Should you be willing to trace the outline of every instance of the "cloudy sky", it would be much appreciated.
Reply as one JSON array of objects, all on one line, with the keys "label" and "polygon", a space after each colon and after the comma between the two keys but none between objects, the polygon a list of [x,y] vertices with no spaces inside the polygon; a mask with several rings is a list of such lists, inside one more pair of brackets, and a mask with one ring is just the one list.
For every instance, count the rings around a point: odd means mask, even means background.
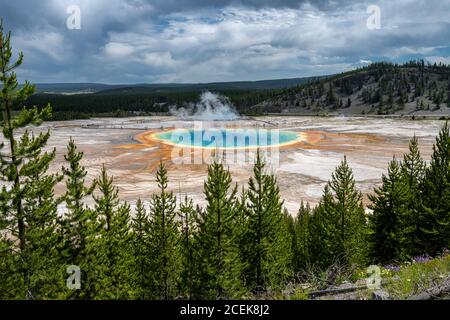
[{"label": "cloudy sky", "polygon": [[[12,31],[14,48],[24,51],[25,62],[19,73],[19,78],[41,83],[65,82],[139,83],[202,82],[288,78],[337,73],[375,61],[383,60],[397,62],[420,58],[433,62],[450,63],[450,0],[371,0],[367,1],[331,0],[304,1],[300,0],[26,0],[1,0],[0,5],[0,16],[4,21],[4,29]],[[77,5],[81,12],[81,29],[67,29],[67,7]],[[367,28],[367,21],[371,13],[367,11],[369,4],[380,7],[381,24],[379,29]]]}]

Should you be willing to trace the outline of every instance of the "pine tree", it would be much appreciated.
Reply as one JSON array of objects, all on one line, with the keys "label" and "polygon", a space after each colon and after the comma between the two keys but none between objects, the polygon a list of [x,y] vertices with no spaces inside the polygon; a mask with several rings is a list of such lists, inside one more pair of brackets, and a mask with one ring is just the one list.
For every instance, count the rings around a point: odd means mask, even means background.
[{"label": "pine tree", "polygon": [[421,230],[426,237],[419,240],[423,246],[423,250],[430,255],[436,254],[446,247],[450,246],[450,241],[448,235],[450,231],[450,135],[448,122],[446,122],[439,134],[433,147],[433,152],[430,164],[425,173],[425,177],[421,188],[423,204],[421,212],[420,221]]},{"label": "pine tree", "polygon": [[401,164],[401,170],[402,178],[404,179],[408,189],[408,211],[403,222],[403,230],[404,234],[402,247],[405,256],[416,256],[421,254],[423,250],[421,241],[417,239],[423,239],[427,237],[422,233],[420,225],[421,205],[421,197],[420,187],[423,182],[426,166],[426,165],[420,154],[418,143],[418,139],[414,136],[409,145],[409,152],[404,155],[403,161]]},{"label": "pine tree", "polygon": [[355,183],[352,171],[348,164],[345,156],[344,159],[332,175],[332,179],[329,183],[330,188],[334,194],[334,199],[332,207],[333,213],[337,222],[336,246],[334,250],[337,257],[341,257],[343,262],[350,264],[360,264],[364,263],[367,252],[367,243],[366,239],[367,233],[367,227],[366,218],[362,202],[362,196],[360,192],[356,190]]},{"label": "pine tree", "polygon": [[450,91],[448,91],[447,94],[447,108],[450,108]]},{"label": "pine tree", "polygon": [[129,297],[132,292],[132,287],[133,274],[131,273],[132,267],[132,256],[130,225],[130,208],[127,203],[121,204],[118,195],[118,188],[114,186],[114,182],[113,178],[108,176],[105,166],[103,166],[100,176],[97,181],[98,190],[100,194],[94,197],[95,205],[95,211],[98,218],[98,225],[99,235],[90,240],[90,250],[96,255],[95,259],[91,264],[91,268],[97,272],[97,278],[95,284],[95,296],[92,298],[107,299],[125,299]]},{"label": "pine tree", "polygon": [[248,201],[249,205],[248,216],[247,240],[249,240],[247,247],[251,253],[247,257],[248,268],[247,273],[247,279],[250,280],[249,275],[255,277],[250,282],[250,289],[254,291],[266,290],[268,286],[275,288],[279,288],[292,273],[291,263],[292,259],[291,243],[292,239],[287,229],[286,221],[283,215],[283,201],[281,201],[275,176],[266,173],[265,170],[266,165],[259,150],[258,149],[255,164],[253,170],[253,177],[249,178]]},{"label": "pine tree", "polygon": [[370,216],[370,221],[371,233],[370,237],[371,241],[371,254],[377,262],[386,263],[401,260],[403,259],[403,250],[402,245],[404,241],[403,222],[408,212],[408,187],[405,179],[402,177],[400,164],[394,158],[389,165],[387,175],[382,175],[382,186],[374,190],[375,194],[368,197],[373,202],[370,206],[374,213]]},{"label": "pine tree", "polygon": [[155,298],[160,299],[171,299],[177,296],[177,287],[180,275],[180,235],[178,229],[176,206],[176,198],[173,193],[168,191],[168,181],[166,168],[161,162],[156,174],[156,178],[159,189],[159,194],[153,194],[151,200],[150,207],[149,246],[149,253],[152,257],[152,269],[153,267],[151,288]]},{"label": "pine tree", "polygon": [[238,236],[235,228],[236,188],[231,188],[232,179],[230,173],[216,159],[213,164],[208,166],[208,175],[204,185],[204,192],[207,203],[205,210],[200,210],[198,218],[198,232],[195,239],[196,247],[196,273],[194,277],[195,297],[212,299],[235,298],[241,297],[244,290],[241,278],[242,274],[242,267],[237,240]]},{"label": "pine tree", "polygon": [[302,200],[295,222],[295,235],[296,241],[295,245],[296,249],[294,252],[295,270],[300,271],[304,269],[310,265],[311,259],[311,255],[310,251],[311,243],[310,224],[311,216],[311,210],[308,204],[305,206]]},{"label": "pine tree", "polygon": [[329,185],[327,184],[324,189],[323,195],[318,206],[313,211],[310,223],[310,232],[311,244],[310,248],[311,256],[311,264],[320,268],[327,268],[342,254],[338,249],[337,233],[338,223],[338,218],[334,213],[334,199]]},{"label": "pine tree", "polygon": [[27,299],[50,297],[55,297],[55,291],[60,282],[55,262],[58,258],[55,238],[56,228],[54,221],[58,204],[53,195],[53,190],[60,177],[56,175],[48,175],[47,171],[55,155],[55,151],[47,152],[41,151],[46,145],[50,135],[49,130],[36,136],[25,129],[23,134],[17,139],[17,131],[30,125],[40,125],[43,119],[50,115],[51,110],[49,106],[40,110],[36,108],[23,108],[17,115],[13,115],[12,110],[23,106],[24,102],[34,93],[35,87],[26,82],[19,90],[15,70],[23,63],[23,55],[20,51],[17,61],[12,62],[11,33],[4,34],[2,25],[0,21],[0,78],[2,82],[2,89],[0,93],[0,106],[3,114],[2,133],[8,146],[2,145],[2,149],[9,150],[0,154],[0,176],[4,183],[0,192],[1,213],[0,218],[4,227],[8,232],[8,239],[1,242],[2,251],[0,255],[6,260],[13,273],[6,269],[6,275],[11,291],[7,292],[5,297]]},{"label": "pine tree", "polygon": [[[296,271],[297,255],[298,250],[297,246],[296,225],[296,219],[285,209],[283,214],[284,218],[284,222],[286,226],[288,236],[291,241],[290,242],[289,247],[290,249],[289,256],[291,259],[291,261],[289,261],[289,265],[291,273],[292,274],[289,275],[294,276]],[[288,280],[286,278],[283,284],[284,285],[286,284]]]},{"label": "pine tree", "polygon": [[136,298],[145,300],[148,295],[147,291],[149,282],[148,277],[148,273],[151,272],[149,265],[148,234],[149,224],[148,215],[141,199],[136,202],[136,212],[134,216],[131,220],[132,240],[132,247],[134,259],[135,273],[135,278],[134,276],[135,284]]},{"label": "pine tree", "polygon": [[236,236],[236,241],[239,253],[239,258],[241,263],[242,273],[242,277],[243,283],[245,287],[251,287],[252,275],[248,276],[245,272],[249,269],[248,266],[248,257],[253,254],[252,247],[248,246],[250,233],[248,229],[249,227],[249,213],[248,192],[246,191],[244,186],[242,186],[240,197],[236,199],[234,210],[235,215],[234,222],[234,228]]},{"label": "pine tree", "polygon": [[181,284],[181,291],[184,297],[191,299],[194,291],[193,288],[192,278],[194,274],[194,235],[196,231],[196,209],[194,208],[193,201],[186,196],[185,195],[184,201],[180,203],[179,215],[182,225],[182,261]]},{"label": "pine tree", "polygon": [[403,161],[401,164],[401,170],[402,174],[406,180],[409,189],[416,195],[418,194],[420,185],[424,177],[425,169],[425,163],[420,154],[418,144],[418,140],[415,135],[411,140],[409,146],[409,152],[404,155]]},{"label": "pine tree", "polygon": [[334,105],[336,101],[336,97],[333,91],[331,82],[330,81],[329,87],[327,92],[326,101],[329,106],[331,104]]},{"label": "pine tree", "polygon": [[[13,250],[12,249],[14,245],[14,240],[9,237],[5,230],[7,230],[10,224],[7,214],[9,209],[9,201],[8,201],[2,197],[3,193],[0,193],[0,264],[0,299],[13,299],[19,297],[15,293],[17,284],[18,282],[14,276],[18,274],[17,265],[14,260]],[[0,145],[0,151],[3,146]]]},{"label": "pine tree", "polygon": [[[95,187],[95,181],[90,186],[86,186],[85,180],[87,173],[86,169],[81,164],[83,153],[78,151],[74,141],[71,137],[67,147],[67,153],[64,157],[69,167],[63,167],[62,170],[65,177],[66,192],[63,197],[64,202],[66,207],[66,211],[62,217],[58,219],[57,218],[61,233],[60,250],[62,253],[62,261],[66,266],[73,265],[79,266],[83,270],[81,282],[84,284],[88,283],[86,276],[89,269],[87,242],[90,237],[90,233],[94,231],[92,224],[95,220],[95,212],[88,209],[84,202],[85,198],[91,195]],[[86,285],[83,290],[73,290],[69,293],[71,298],[81,298],[86,291]]]},{"label": "pine tree", "polygon": [[25,170],[25,166],[21,168],[21,172],[28,181],[27,184],[28,189],[24,193],[22,197],[23,212],[26,219],[26,232],[28,244],[24,259],[28,259],[28,271],[32,276],[28,285],[30,298],[35,299],[54,298],[58,297],[61,287],[64,283],[63,279],[65,270],[59,266],[60,258],[58,249],[57,218],[57,208],[59,203],[54,194],[54,187],[63,177],[57,174],[47,174],[50,163],[55,157],[54,149],[51,154],[44,154],[39,158],[29,159],[27,164],[31,170]]}]

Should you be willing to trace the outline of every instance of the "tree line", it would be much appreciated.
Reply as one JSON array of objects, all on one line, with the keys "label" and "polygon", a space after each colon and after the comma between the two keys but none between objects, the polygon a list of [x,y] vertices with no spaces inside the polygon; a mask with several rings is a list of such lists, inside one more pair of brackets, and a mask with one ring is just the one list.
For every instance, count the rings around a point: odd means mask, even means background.
[{"label": "tree line", "polygon": [[[104,166],[94,183],[86,183],[86,170],[82,164],[83,155],[72,138],[68,143],[64,166],[58,173],[49,173],[49,167],[55,157],[55,150],[46,149],[50,131],[35,135],[28,127],[40,124],[51,112],[51,108],[24,108],[15,115],[11,111],[34,93],[34,87],[28,83],[19,89],[14,70],[22,64],[23,55],[11,63],[10,35],[0,32],[0,74],[3,85],[0,100],[3,116],[0,154],[0,299],[243,299],[263,295],[277,296],[288,283],[300,281],[304,270],[325,270],[336,263],[346,268],[406,260],[418,254],[437,254],[450,245],[450,136],[447,122],[436,139],[429,165],[421,158],[416,137],[412,139],[408,152],[401,161],[393,159],[382,179],[382,185],[370,196],[372,213],[366,213],[350,167],[344,158],[325,187],[319,205],[314,208],[302,203],[297,216],[293,218],[284,209],[276,177],[267,171],[263,155],[258,150],[252,174],[245,188],[239,189],[233,182],[229,171],[219,160],[209,165],[204,185],[205,207],[200,207],[187,197],[179,199],[168,189],[167,170],[162,162],[155,175],[159,191],[150,196],[148,205],[138,199],[134,215],[128,203],[120,201],[118,189]],[[69,266],[80,267],[80,288],[69,287]],[[55,185],[65,183],[65,192],[60,196],[55,195]],[[93,197],[94,206],[86,205],[88,197]],[[65,207],[64,214],[58,213],[61,207]]]}]

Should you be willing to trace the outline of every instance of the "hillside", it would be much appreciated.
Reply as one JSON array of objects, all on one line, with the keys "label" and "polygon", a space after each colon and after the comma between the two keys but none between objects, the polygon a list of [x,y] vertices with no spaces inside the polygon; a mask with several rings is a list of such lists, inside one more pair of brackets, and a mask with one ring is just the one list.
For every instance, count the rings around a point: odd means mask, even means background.
[{"label": "hillside", "polygon": [[241,113],[245,113],[253,106],[272,97],[287,88],[311,82],[318,78],[317,77],[253,81],[227,82],[189,84],[145,84],[111,85],[90,83],[44,84],[37,84],[37,93],[28,99],[27,104],[43,107],[50,103],[53,108],[53,120],[65,120],[85,118],[93,116],[111,116],[118,117],[137,114],[148,115],[167,112],[170,106],[182,106],[189,103],[198,101],[201,93],[207,90],[219,93],[228,97]]},{"label": "hillside", "polygon": [[169,106],[183,106],[188,103],[196,102],[203,91],[208,90],[227,96],[241,114],[254,115],[273,113],[303,115],[431,115],[440,117],[450,115],[450,66],[426,64],[422,61],[411,61],[400,66],[384,62],[376,63],[344,73],[330,76],[273,80],[193,84],[146,84],[124,85],[84,84],[37,84],[38,93],[28,99],[28,104],[44,107],[49,101],[53,108],[55,120],[62,120],[95,116],[124,116],[137,114],[148,115],[168,112]]},{"label": "hillside", "polygon": [[317,115],[348,114],[359,115],[363,114],[380,115],[390,114],[407,115],[439,114],[450,115],[450,66],[426,64],[422,61],[412,61],[402,65],[396,65],[388,63],[375,63],[363,68],[322,79],[307,84],[294,87],[284,91],[274,97],[252,107],[253,111],[259,113],[288,113]]},{"label": "hillside", "polygon": [[281,89],[286,88],[310,82],[318,77],[305,77],[303,78],[277,79],[271,80],[247,81],[224,82],[202,83],[183,83],[127,84],[112,84],[90,83],[41,83],[36,85],[36,89],[37,93],[45,94],[73,94],[96,93],[104,94],[115,93],[145,93],[162,92],[185,91],[208,90],[258,90]]}]

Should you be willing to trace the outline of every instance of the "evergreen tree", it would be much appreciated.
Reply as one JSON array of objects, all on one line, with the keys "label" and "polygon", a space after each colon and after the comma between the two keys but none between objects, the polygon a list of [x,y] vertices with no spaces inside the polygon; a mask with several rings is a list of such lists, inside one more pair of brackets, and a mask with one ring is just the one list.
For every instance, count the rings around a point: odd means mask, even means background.
[{"label": "evergreen tree", "polygon": [[95,296],[91,298],[108,299],[124,299],[129,298],[132,293],[132,283],[133,279],[132,268],[132,256],[130,225],[130,206],[126,203],[120,204],[118,193],[118,188],[114,186],[113,178],[108,176],[105,166],[103,166],[100,176],[97,181],[98,190],[100,194],[98,196],[94,195],[95,209],[98,219],[97,224],[98,236],[94,235],[90,241],[90,252],[95,253],[95,259],[90,264],[91,268],[95,270],[97,274],[95,285]]},{"label": "evergreen tree", "polygon": [[208,168],[208,175],[204,185],[204,191],[207,203],[206,209],[199,212],[198,221],[198,232],[196,236],[196,273],[194,278],[195,296],[199,298],[219,299],[228,298],[240,298],[244,292],[241,278],[242,274],[242,265],[240,259],[235,222],[236,194],[236,187],[231,189],[232,180],[229,171],[216,160]]},{"label": "evergreen tree", "polygon": [[404,220],[408,212],[408,187],[405,179],[402,177],[400,164],[395,159],[390,162],[387,175],[382,175],[382,187],[374,189],[375,195],[368,195],[373,204],[369,207],[373,210],[373,215],[370,216],[371,238],[371,253],[377,262],[385,263],[403,259],[403,250],[402,245],[404,241],[404,234],[403,230]]},{"label": "evergreen tree", "polygon": [[350,97],[348,97],[347,102],[346,108],[347,106],[347,108],[351,106],[352,102]]},{"label": "evergreen tree", "polygon": [[338,221],[337,230],[337,241],[338,251],[344,255],[344,260],[351,264],[360,264],[365,262],[365,258],[367,251],[367,243],[366,239],[367,233],[367,228],[366,217],[362,203],[362,196],[360,192],[356,190],[355,183],[352,171],[348,164],[345,156],[344,159],[332,175],[332,179],[329,184],[331,189],[334,193],[335,198],[334,205],[334,213]]},{"label": "evergreen tree", "polygon": [[54,194],[54,186],[63,178],[57,174],[47,174],[50,163],[55,157],[54,149],[51,154],[44,154],[39,158],[29,159],[27,164],[29,171],[22,167],[21,172],[27,181],[28,188],[22,197],[23,210],[26,223],[27,247],[24,256],[28,265],[28,271],[32,276],[28,285],[28,293],[31,299],[58,298],[61,287],[64,283],[63,273],[66,271],[59,266],[60,258],[58,249],[57,218],[57,207],[59,203]]},{"label": "evergreen tree", "polygon": [[193,201],[186,196],[185,195],[184,201],[180,203],[179,215],[182,225],[182,261],[181,284],[181,291],[184,297],[191,299],[194,291],[193,288],[192,278],[194,274],[194,235],[196,231],[196,209],[194,208]]},{"label": "evergreen tree", "polygon": [[136,211],[134,216],[131,220],[132,240],[132,248],[134,257],[135,273],[135,284],[136,298],[145,300],[148,295],[148,286],[149,284],[148,275],[151,271],[149,265],[149,253],[148,246],[149,234],[148,236],[149,228],[149,221],[147,212],[140,198],[136,203]]},{"label": "evergreen tree", "polygon": [[[0,218],[4,228],[8,230],[7,241],[2,234],[3,241],[1,243],[2,251],[0,255],[11,269],[5,271],[8,285],[11,290],[5,293],[5,297],[10,298],[32,299],[36,298],[55,297],[55,289],[60,283],[55,262],[58,258],[55,235],[56,231],[55,221],[57,205],[53,192],[54,187],[61,178],[57,175],[48,175],[47,171],[55,155],[55,151],[47,152],[41,151],[47,144],[50,135],[49,130],[36,136],[25,129],[21,136],[17,138],[18,130],[31,125],[40,125],[43,118],[50,116],[51,110],[49,106],[42,109],[23,107],[23,103],[34,93],[35,87],[27,82],[19,89],[15,71],[23,62],[23,55],[20,51],[17,61],[12,62],[11,33],[4,34],[2,25],[0,21],[0,78],[2,82],[2,89],[0,93],[0,107],[3,114],[2,133],[7,145],[1,146],[8,151],[0,153],[0,176],[3,181],[0,196],[1,211]],[[17,115],[13,115],[12,109],[23,108]]]},{"label": "evergreen tree", "polygon": [[161,162],[156,174],[156,179],[159,189],[159,194],[153,194],[150,203],[149,249],[152,259],[151,263],[153,270],[152,274],[151,291],[156,299],[171,299],[177,296],[177,285],[179,281],[180,271],[180,237],[178,229],[178,224],[176,220],[177,213],[176,208],[176,198],[173,193],[168,191],[168,181],[166,168]]},{"label": "evergreen tree", "polygon": [[[291,273],[291,275],[295,275],[296,268],[297,249],[296,223],[296,219],[286,210],[288,209],[284,209],[284,222],[286,225],[288,236],[291,241],[289,246],[290,250],[289,256],[291,259],[291,261],[289,261],[289,265]],[[287,279],[285,279],[285,281],[283,285],[285,285],[287,281]]]},{"label": "evergreen tree", "polygon": [[245,287],[251,287],[253,276],[246,273],[248,269],[248,257],[253,254],[252,247],[247,244],[251,242],[249,229],[249,212],[248,193],[243,185],[242,187],[240,198],[237,197],[234,210],[235,214],[234,222],[234,226],[236,237],[236,241],[238,248],[242,271],[242,277],[243,283]]},{"label": "evergreen tree", "polygon": [[[86,276],[89,269],[89,262],[87,258],[89,252],[87,242],[94,230],[92,224],[95,220],[95,212],[88,209],[84,202],[85,198],[91,195],[95,187],[95,181],[90,186],[86,186],[85,180],[87,173],[86,168],[80,163],[83,157],[83,153],[78,151],[74,141],[71,137],[67,147],[67,153],[64,157],[69,167],[63,167],[62,170],[65,177],[66,192],[63,197],[64,202],[66,207],[66,211],[62,217],[58,219],[59,226],[61,234],[60,249],[62,253],[62,261],[65,266],[74,265],[78,266],[83,270],[81,282],[85,285],[89,282]],[[71,290],[70,298],[82,297],[88,291],[86,285],[82,290]]]},{"label": "evergreen tree", "polygon": [[409,146],[409,152],[404,155],[403,161],[401,164],[401,170],[402,174],[406,180],[408,187],[414,196],[418,195],[420,185],[424,177],[425,169],[426,166],[424,161],[421,156],[418,145],[418,140],[415,135],[411,140]]},{"label": "evergreen tree", "polygon": [[[450,91],[448,91],[447,94],[447,108],[450,108]],[[449,82],[450,84],[450,81]]]},{"label": "evergreen tree", "polygon": [[311,259],[311,255],[310,251],[311,243],[310,222],[311,218],[311,210],[308,204],[305,206],[302,200],[297,217],[295,221],[295,233],[296,239],[294,255],[294,260],[295,270],[299,271],[305,268],[310,265]]},{"label": "evergreen tree", "polygon": [[[249,280],[250,288],[254,291],[264,290],[269,286],[273,288],[279,288],[292,273],[292,249],[291,247],[292,239],[289,234],[283,212],[283,202],[280,198],[279,191],[275,176],[265,172],[266,165],[259,150],[258,149],[255,164],[253,170],[253,177],[249,178],[248,201],[249,205],[248,216],[247,241],[248,239],[247,247],[250,253],[247,257],[248,270],[247,271],[247,279]],[[254,278],[250,280],[250,275]]]},{"label": "evergreen tree", "polygon": [[334,105],[336,101],[336,97],[333,91],[331,82],[330,82],[326,97],[326,101],[329,106],[331,104]]},{"label": "evergreen tree", "polygon": [[448,122],[446,122],[439,134],[433,147],[433,152],[430,164],[425,173],[425,177],[421,188],[423,204],[421,212],[420,221],[421,230],[426,237],[419,240],[423,245],[423,250],[427,253],[432,255],[438,253],[443,249],[450,246],[449,234],[450,230],[450,138]]},{"label": "evergreen tree", "polygon": [[402,248],[405,255],[410,257],[419,255],[423,252],[422,243],[417,240],[426,238],[421,229],[420,223],[421,207],[421,200],[422,198],[420,188],[423,182],[426,166],[426,165],[420,154],[418,146],[418,139],[414,136],[409,145],[409,152],[404,155],[403,161],[401,164],[401,171],[402,177],[405,181],[408,191],[407,193],[408,197],[408,211],[403,221],[403,232],[404,234]]},{"label": "evergreen tree", "polygon": [[318,206],[313,211],[310,223],[310,234],[311,244],[310,248],[311,256],[311,264],[320,268],[328,268],[342,253],[338,251],[338,242],[336,239],[337,236],[338,218],[334,213],[334,199],[329,185],[327,184],[324,189],[323,195]]},{"label": "evergreen tree", "polygon": [[[19,273],[17,266],[14,260],[13,250],[14,240],[10,238],[6,231],[11,223],[8,220],[9,201],[3,197],[3,193],[0,193],[0,264],[0,299],[13,299],[19,297],[16,293],[16,287],[19,282],[16,278]],[[4,145],[0,144],[0,152]]]}]

